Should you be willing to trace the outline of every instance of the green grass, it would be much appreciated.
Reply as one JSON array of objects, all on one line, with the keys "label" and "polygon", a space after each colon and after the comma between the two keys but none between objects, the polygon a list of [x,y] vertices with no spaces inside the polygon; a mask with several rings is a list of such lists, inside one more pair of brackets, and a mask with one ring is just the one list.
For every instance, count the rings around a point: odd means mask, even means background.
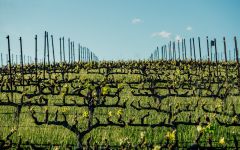
[{"label": "green grass", "polygon": [[[22,112],[19,121],[19,125],[14,117],[15,108],[11,106],[0,106],[0,140],[3,139],[8,135],[12,128],[17,128],[17,132],[11,137],[14,143],[17,143],[21,136],[23,143],[28,142],[38,144],[46,144],[48,143],[61,145],[65,147],[70,144],[76,145],[77,140],[75,134],[62,126],[46,125],[41,125],[39,126],[35,124],[31,116],[30,109],[26,106],[22,108]],[[89,137],[92,137],[92,144],[96,143],[101,145],[105,143],[105,139],[107,139],[110,145],[119,145],[123,139],[127,138],[134,145],[140,143],[140,134],[144,131],[147,143],[152,143],[156,145],[164,143],[166,140],[165,136],[168,131],[172,131],[172,129],[167,127],[157,127],[153,128],[149,127],[139,127],[125,126],[124,128],[116,127],[102,127],[92,130],[84,139],[84,144]],[[168,116],[167,114],[150,110],[152,111],[144,110],[139,111],[129,106],[133,101],[136,106],[138,100],[141,100],[141,105],[146,106],[149,101],[152,106],[157,106],[159,102],[154,102],[153,97],[134,97],[131,92],[132,89],[126,84],[124,84],[124,89],[121,93],[121,103],[127,100],[127,108],[123,109],[123,120],[127,122],[130,119],[135,118],[135,123],[140,123],[140,118],[149,112],[150,112],[150,116],[147,118],[145,123],[154,124],[158,123]],[[50,114],[49,120],[54,120],[54,113],[58,110],[60,115],[62,111],[67,114],[67,120],[73,125],[74,113],[78,114],[77,118],[79,122],[79,127],[87,128],[87,119],[82,116],[82,112],[87,111],[87,108],[71,107],[66,106],[62,107],[52,106],[56,103],[62,102],[62,95],[50,96],[43,96],[49,100],[49,106],[39,107],[34,105],[33,109],[37,112],[41,112],[36,115],[39,120],[44,120],[45,112],[47,108]],[[216,115],[213,113],[205,113],[200,106],[192,112],[183,112],[177,115],[179,121],[184,121],[188,120],[189,114],[192,113],[192,120],[197,120],[199,116],[203,122],[206,117],[210,117],[211,123],[217,127],[212,135],[213,141],[217,141],[213,146],[219,146],[218,142],[221,137],[225,137],[227,145],[229,146],[233,146],[233,142],[228,142],[227,140],[233,140],[232,136],[233,132],[240,133],[240,127],[227,127],[221,126],[216,122],[215,117],[221,115]],[[206,103],[208,109],[212,110],[216,106],[222,104],[222,100],[210,98],[186,97],[168,97],[161,101],[161,108],[164,110],[169,110],[169,105],[175,106],[179,104],[179,108],[184,108],[187,104],[191,104],[192,107],[198,100],[200,104]],[[193,143],[199,133],[197,131],[196,126],[179,125],[177,128],[177,136],[181,147],[188,145],[188,146],[192,144],[183,142],[191,142]],[[96,108],[93,115],[101,120],[99,121],[106,121],[109,112],[112,112],[111,120],[116,122],[118,118],[117,115],[117,111],[121,108]],[[86,70],[81,70],[79,74],[73,74],[69,75],[70,80],[77,77],[82,81],[86,79],[91,80],[104,80],[105,76],[98,74],[86,74]],[[226,100],[226,112],[232,113],[231,104],[235,104],[237,113],[240,113],[239,101],[240,97],[238,96],[229,96]],[[123,75],[114,74],[111,77],[118,81],[124,80],[124,82],[137,81],[140,77],[140,75],[131,74]],[[66,96],[66,102],[71,102],[71,98],[79,102],[83,102],[82,98],[74,96]],[[116,103],[116,98],[107,98],[107,102],[110,104]],[[15,101],[19,103],[21,94],[14,94]],[[206,134],[201,139],[203,144],[207,142],[208,135]],[[166,94],[168,90],[160,90],[159,94]],[[35,87],[28,87],[28,92],[34,91]],[[173,71],[169,71],[170,74],[169,79],[174,77]],[[4,99],[4,93],[0,93],[0,97]],[[58,119],[63,120],[63,116],[61,114]],[[145,83],[144,86],[148,86],[149,83]],[[2,113],[13,113],[11,114],[1,114]],[[186,78],[185,75],[180,78]],[[141,85],[135,85],[139,87]]]}]

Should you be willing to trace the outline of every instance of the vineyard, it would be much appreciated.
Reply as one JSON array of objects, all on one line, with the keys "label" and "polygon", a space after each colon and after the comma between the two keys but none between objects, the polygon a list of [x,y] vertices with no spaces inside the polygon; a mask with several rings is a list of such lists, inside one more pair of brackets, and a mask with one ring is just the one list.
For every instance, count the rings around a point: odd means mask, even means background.
[{"label": "vineyard", "polygon": [[[217,49],[215,49],[215,60],[210,59],[210,53],[208,48],[208,59],[196,58],[195,46],[191,44],[190,59],[186,55],[187,51],[184,45],[185,41],[175,49],[175,44],[167,51],[167,46],[163,46],[161,50],[157,49],[151,56],[149,60],[129,61],[99,61],[93,52],[85,51],[80,46],[78,61],[74,49],[74,43],[69,41],[69,62],[65,60],[64,39],[60,38],[60,61],[55,61],[54,46],[52,42],[53,62],[50,61],[50,56],[47,31],[45,32],[44,51],[44,60],[38,63],[37,52],[37,35],[36,39],[36,51],[35,62],[24,63],[22,51],[19,63],[12,64],[9,37],[8,38],[8,64],[0,67],[0,149],[130,149],[239,149],[240,133],[240,69],[237,42],[235,37],[235,60],[227,60],[226,47],[224,55],[226,60],[217,60]],[[216,46],[216,42],[212,44]]]}]

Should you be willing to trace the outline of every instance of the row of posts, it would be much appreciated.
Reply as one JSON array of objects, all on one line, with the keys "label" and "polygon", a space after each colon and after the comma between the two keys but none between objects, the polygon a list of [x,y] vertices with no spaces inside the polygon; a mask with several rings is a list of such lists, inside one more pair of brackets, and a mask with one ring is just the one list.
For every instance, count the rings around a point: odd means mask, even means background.
[{"label": "row of posts", "polygon": [[[160,50],[158,46],[155,51],[150,55],[149,59],[153,61],[154,60],[186,60],[195,61],[199,60],[200,62],[204,60],[204,59],[202,55],[201,41],[199,36],[196,41],[198,42],[195,46],[195,40],[194,38],[190,38],[189,43],[190,51],[189,49],[190,57],[191,58],[187,58],[187,55],[186,40],[184,39],[176,41],[170,41],[167,45],[163,45]],[[217,43],[216,39],[212,40],[209,40],[207,36],[206,38],[207,46],[207,60],[211,62],[218,61],[219,59],[222,60],[224,59],[226,61],[232,60],[231,55],[231,51],[229,50],[227,55],[227,49],[225,36],[224,38],[223,36],[224,53],[224,57],[222,52],[218,53],[217,47]],[[234,41],[235,47],[233,52],[234,54],[234,58],[232,59],[236,60],[239,59],[237,52],[237,41],[236,37],[234,37]],[[197,49],[198,47],[199,58],[196,57]]]},{"label": "row of posts", "polygon": [[[59,40],[60,47],[59,50],[60,63],[73,63],[77,61],[80,62],[84,62],[99,61],[97,56],[91,51],[86,47],[85,47],[80,44],[78,44],[77,52],[76,53],[75,45],[74,41],[71,41],[69,37],[68,40],[68,52],[66,51],[65,46],[65,42],[64,37],[60,37]],[[50,58],[51,52],[50,53],[49,39],[48,32],[45,31],[44,38],[44,55],[43,59],[40,59],[40,63],[51,65],[50,64],[56,65],[55,53],[54,44],[54,39],[52,34],[51,37],[52,58]],[[39,36],[35,35],[35,62],[33,62],[32,58],[31,56],[27,56],[28,62],[28,64],[32,64],[35,63],[36,67],[37,66],[38,62],[38,37]],[[11,37],[7,36],[8,43],[8,54],[6,54],[6,58],[7,64],[11,64],[12,65],[14,61],[14,54],[11,54],[10,42],[10,38]],[[26,64],[26,55],[23,55],[22,46],[22,37],[19,38],[20,46],[20,63],[21,65]],[[4,66],[3,59],[3,54],[1,51],[1,64],[2,68]],[[18,63],[18,55],[15,55],[15,65],[19,64]],[[68,53],[68,60],[67,58],[67,54],[65,53]],[[52,59],[52,62],[49,60]]]}]

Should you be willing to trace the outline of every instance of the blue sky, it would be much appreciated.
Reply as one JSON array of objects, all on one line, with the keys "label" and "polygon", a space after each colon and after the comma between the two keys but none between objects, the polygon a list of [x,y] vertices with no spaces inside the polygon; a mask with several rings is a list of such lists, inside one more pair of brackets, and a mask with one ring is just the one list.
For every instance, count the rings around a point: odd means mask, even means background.
[{"label": "blue sky", "polygon": [[[59,36],[70,37],[76,44],[80,43],[94,52],[101,60],[136,59],[147,59],[152,51],[158,46],[161,46],[171,40],[184,37],[187,38],[200,36],[202,40],[202,44],[206,46],[206,36],[212,38],[216,37],[219,42],[218,48],[222,51],[222,37],[226,36],[228,43],[228,49],[232,49],[234,35],[239,39],[240,27],[240,8],[240,0],[117,0],[30,0],[0,0],[0,52],[7,53],[7,43],[6,36],[10,34],[11,42],[11,49],[14,54],[19,54],[19,36],[23,37],[23,50],[26,55],[34,56],[34,36],[36,33],[39,37],[39,44],[38,48],[41,54],[43,50],[43,39],[45,30],[54,35],[55,49],[59,50]],[[205,55],[205,47],[202,46]]]}]

